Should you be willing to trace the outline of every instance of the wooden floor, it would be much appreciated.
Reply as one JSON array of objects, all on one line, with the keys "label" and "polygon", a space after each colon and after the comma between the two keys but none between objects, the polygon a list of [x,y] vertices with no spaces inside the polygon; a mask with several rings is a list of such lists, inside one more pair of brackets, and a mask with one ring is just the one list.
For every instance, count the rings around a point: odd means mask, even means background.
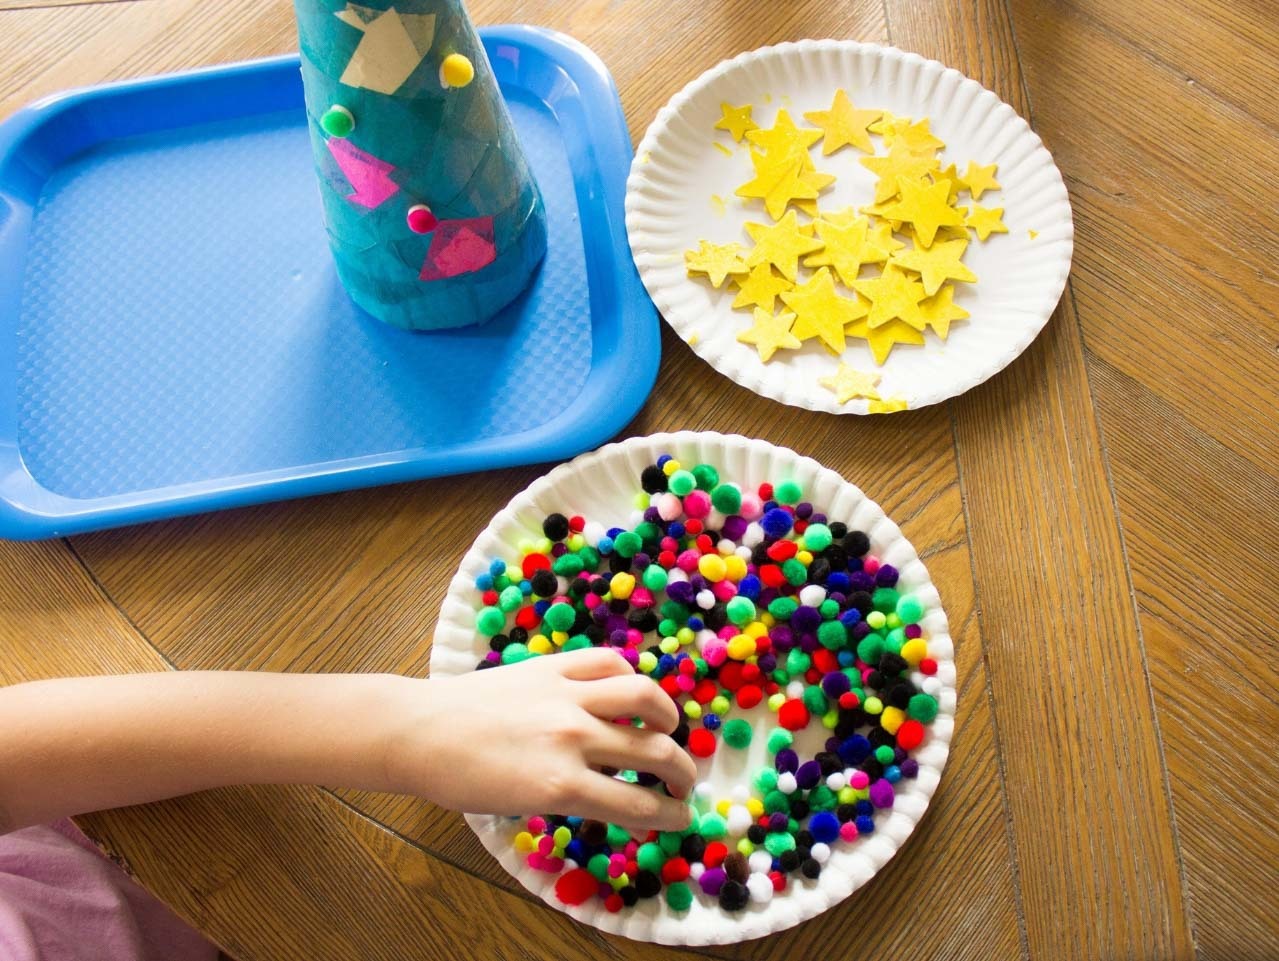
[{"label": "wooden floor", "polygon": [[[1279,956],[1279,842],[1276,838],[1279,530],[1279,13],[1273,0],[683,0],[474,0],[477,22],[521,21],[558,27],[592,46],[613,70],[636,139],[669,95],[718,59],[767,43],[816,35],[886,42],[943,60],[992,88],[1031,120],[1061,165],[1075,208],[1077,242],[1072,279],[1055,317],[1028,352],[992,381],[945,406],[868,420],[811,414],[756,400],[710,370],[667,331],[659,385],[627,435],[676,428],[729,429],[791,446],[852,478],[904,526],[938,581],[957,638],[961,692],[955,749],[930,813],[910,843],[874,881],[834,911],[776,938],[706,953],[755,961],[809,956],[963,958],[1272,959]],[[314,499],[36,545],[0,544],[0,679],[168,667],[425,672],[435,611],[458,557],[429,547],[447,517],[451,536],[466,542],[539,467]],[[439,958],[674,958],[685,953],[603,937],[531,901],[500,875],[457,817],[414,800],[317,789],[232,790],[86,818],[83,824],[151,887],[241,961]],[[296,46],[285,0],[0,1],[0,115],[65,86],[279,53]]]}]

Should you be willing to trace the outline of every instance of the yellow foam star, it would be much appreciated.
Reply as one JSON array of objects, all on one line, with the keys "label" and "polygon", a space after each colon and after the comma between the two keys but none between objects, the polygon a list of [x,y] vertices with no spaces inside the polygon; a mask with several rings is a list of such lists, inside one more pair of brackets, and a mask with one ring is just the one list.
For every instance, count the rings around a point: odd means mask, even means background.
[{"label": "yellow foam star", "polygon": [[908,409],[908,402],[903,398],[888,398],[890,399],[871,400],[868,405],[868,413],[886,413],[899,411]]},{"label": "yellow foam star", "polygon": [[741,142],[746,133],[759,128],[751,117],[752,105],[734,106],[726,102],[720,104],[722,115],[721,119],[714,124],[715,129],[726,130],[735,142]]},{"label": "yellow foam star", "polygon": [[943,341],[947,338],[950,325],[955,320],[967,319],[970,315],[968,311],[953,302],[954,287],[950,285],[943,285],[935,294],[920,303],[920,312],[929,327],[933,329]]},{"label": "yellow foam star", "polygon": [[974,200],[980,199],[982,193],[988,190],[995,190],[1002,189],[1000,184],[995,180],[996,164],[982,167],[970,160],[963,178],[964,183]]},{"label": "yellow foam star", "polygon": [[880,277],[854,282],[853,288],[872,303],[867,317],[870,328],[876,328],[894,319],[899,319],[922,333],[925,327],[925,321],[919,309],[919,302],[925,298],[924,285],[890,263],[885,266]]},{"label": "yellow foam star", "polygon": [[870,234],[869,221],[864,217],[858,217],[845,227],[820,218],[815,225],[817,234],[825,244],[825,248],[805,258],[804,265],[811,267],[830,266],[845,285],[850,286],[857,278],[862,265],[869,263],[883,263],[891,252],[878,244]]},{"label": "yellow foam star", "polygon": [[918,241],[925,247],[931,246],[939,227],[948,225],[963,226],[963,214],[947,202],[948,188],[946,183],[930,183],[899,176],[899,200],[884,211],[883,216],[891,220],[907,221],[911,223]]},{"label": "yellow foam star", "polygon": [[698,250],[687,250],[684,254],[687,272],[690,276],[699,273],[706,275],[715,289],[721,287],[727,275],[747,274],[748,268],[741,256],[743,249],[741,245],[735,242],[724,244],[716,244],[701,239]]},{"label": "yellow foam star", "polygon": [[877,364],[882,366],[896,344],[923,345],[925,341],[924,334],[898,319],[874,328],[869,327],[867,319],[863,318],[853,322],[846,327],[846,335],[867,341]]},{"label": "yellow foam star", "polygon": [[746,139],[766,153],[781,156],[788,156],[802,153],[807,157],[807,151],[822,135],[821,131],[797,127],[785,108],[779,110],[773,127],[768,129],[756,128],[745,133]]},{"label": "yellow foam star", "polygon": [[939,164],[936,158],[915,153],[906,148],[895,143],[887,155],[861,158],[860,163],[879,176],[873,201],[878,204],[898,194],[900,178],[917,180],[939,168]]},{"label": "yellow foam star", "polygon": [[899,129],[903,129],[910,126],[912,122],[911,117],[901,116],[896,116],[890,112],[885,110],[877,121],[869,125],[869,131],[880,135],[884,140],[886,146],[891,146],[891,142]]},{"label": "yellow foam star", "polygon": [[838,210],[820,211],[819,220],[838,227],[846,227],[851,225],[862,216],[852,205]]},{"label": "yellow foam star", "polygon": [[965,226],[974,230],[980,240],[984,241],[993,233],[1008,233],[1008,229],[1002,220],[1003,208],[984,208],[975,204],[966,210]]},{"label": "yellow foam star", "polygon": [[892,146],[903,146],[915,153],[930,156],[945,146],[944,142],[932,135],[930,128],[930,121],[927,117],[914,124],[909,123],[909,118],[904,118],[907,122],[903,125],[895,126],[892,133]]},{"label": "yellow foam star", "polygon": [[803,115],[806,120],[820,128],[823,133],[822,154],[826,156],[847,145],[851,145],[867,153],[873,153],[874,149],[867,127],[882,116],[882,111],[855,109],[845,90],[841,88],[836,91],[830,110],[808,112]]},{"label": "yellow foam star", "polygon": [[818,383],[834,393],[838,404],[844,404],[855,398],[865,398],[871,400],[880,400],[880,395],[875,389],[881,379],[881,375],[856,370],[845,363],[841,362],[835,374],[829,377],[819,378]]},{"label": "yellow foam star", "polygon": [[745,229],[755,243],[746,258],[747,267],[754,267],[761,264],[771,264],[786,278],[792,281],[796,279],[799,257],[823,248],[823,242],[814,238],[799,226],[795,210],[790,210],[773,226],[747,222]]},{"label": "yellow foam star", "polygon": [[961,261],[969,242],[967,239],[935,242],[930,248],[916,248],[895,253],[891,261],[894,265],[906,268],[920,274],[925,293],[930,297],[938,292],[944,282],[949,280],[976,282],[978,277]]},{"label": "yellow foam star", "polygon": [[801,179],[804,172],[802,158],[789,156],[783,163],[777,163],[764,154],[752,151],[751,157],[755,172],[755,178],[737,189],[735,193],[738,197],[762,199],[769,215],[776,220],[781,218],[788,204],[796,200],[816,200],[819,192],[817,188]]},{"label": "yellow foam star", "polygon": [[782,301],[797,316],[791,332],[802,341],[816,336],[827,348],[837,355],[843,352],[845,345],[845,325],[865,315],[867,308],[860,300],[843,297],[836,292],[831,272],[823,266],[804,284],[780,295]]},{"label": "yellow foam star", "polygon": [[796,349],[803,345],[801,340],[792,333],[792,326],[796,318],[795,314],[784,311],[775,317],[771,311],[756,307],[753,312],[754,322],[752,327],[738,334],[736,338],[739,342],[755,346],[762,362],[768,362],[778,349]]},{"label": "yellow foam star", "polygon": [[737,280],[739,291],[731,306],[737,308],[752,306],[761,307],[770,312],[774,309],[777,295],[794,287],[792,282],[775,274],[770,263],[760,263],[752,268],[746,277]]},{"label": "yellow foam star", "polygon": [[[971,236],[966,228],[962,226],[945,225],[938,228],[934,237],[934,243],[945,241],[964,240],[970,240]],[[903,225],[900,231],[918,247],[923,246],[919,239],[917,232],[909,225]],[[965,208],[956,208],[963,214]]]},{"label": "yellow foam star", "polygon": [[948,202],[953,205],[957,202],[960,189],[964,188],[964,183],[957,170],[956,165],[952,163],[947,168],[934,171],[931,176],[935,182],[947,181],[949,186]]},{"label": "yellow foam star", "polygon": [[894,251],[902,248],[906,245],[894,237],[892,226],[886,222],[875,223],[871,230],[868,241],[885,252],[884,260]]}]

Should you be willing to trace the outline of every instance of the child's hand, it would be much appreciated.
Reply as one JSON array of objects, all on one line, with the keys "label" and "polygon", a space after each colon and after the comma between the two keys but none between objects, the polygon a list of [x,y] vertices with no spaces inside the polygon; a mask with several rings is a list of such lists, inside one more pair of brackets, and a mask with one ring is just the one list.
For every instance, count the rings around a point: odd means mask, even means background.
[{"label": "child's hand", "polygon": [[[398,790],[426,797],[443,806],[469,812],[514,815],[549,813],[576,815],[612,822],[631,829],[681,830],[690,822],[684,801],[697,775],[693,761],[668,735],[678,724],[678,711],[671,699],[648,678],[637,674],[619,654],[609,649],[583,649],[451,678],[412,682],[400,689],[412,702],[389,747],[388,774]],[[673,797],[599,773],[601,768],[628,769],[651,773],[664,781]],[[644,721],[645,729],[614,723],[613,718],[637,716]]]}]

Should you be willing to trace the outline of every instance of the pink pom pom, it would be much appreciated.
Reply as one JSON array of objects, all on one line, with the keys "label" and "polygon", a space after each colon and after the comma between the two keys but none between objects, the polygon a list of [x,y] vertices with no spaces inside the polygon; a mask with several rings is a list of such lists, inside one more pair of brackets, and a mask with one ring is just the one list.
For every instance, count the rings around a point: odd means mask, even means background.
[{"label": "pink pom pom", "polygon": [[687,517],[694,519],[700,519],[707,516],[711,508],[711,502],[709,497],[704,491],[694,490],[685,496],[683,502],[683,509]]}]

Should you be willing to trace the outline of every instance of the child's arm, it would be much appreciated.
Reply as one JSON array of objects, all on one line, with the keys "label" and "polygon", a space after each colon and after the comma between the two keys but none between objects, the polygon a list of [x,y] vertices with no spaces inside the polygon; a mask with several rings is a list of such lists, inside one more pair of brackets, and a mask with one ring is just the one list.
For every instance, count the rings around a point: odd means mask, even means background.
[{"label": "child's arm", "polygon": [[[568,813],[607,820],[634,828],[680,829],[688,824],[687,808],[682,802],[596,772],[599,767],[639,769],[657,774],[681,798],[690,790],[696,772],[691,760],[667,735],[679,720],[673,703],[653,682],[637,675],[616,652],[589,648],[450,679],[420,680],[388,675],[321,675],[244,672],[179,672],[39,681],[0,689],[0,832],[83,812],[146,802],[229,784],[310,783],[417,794],[447,807],[479,813]],[[611,723],[609,717],[643,717],[647,730]]]}]

